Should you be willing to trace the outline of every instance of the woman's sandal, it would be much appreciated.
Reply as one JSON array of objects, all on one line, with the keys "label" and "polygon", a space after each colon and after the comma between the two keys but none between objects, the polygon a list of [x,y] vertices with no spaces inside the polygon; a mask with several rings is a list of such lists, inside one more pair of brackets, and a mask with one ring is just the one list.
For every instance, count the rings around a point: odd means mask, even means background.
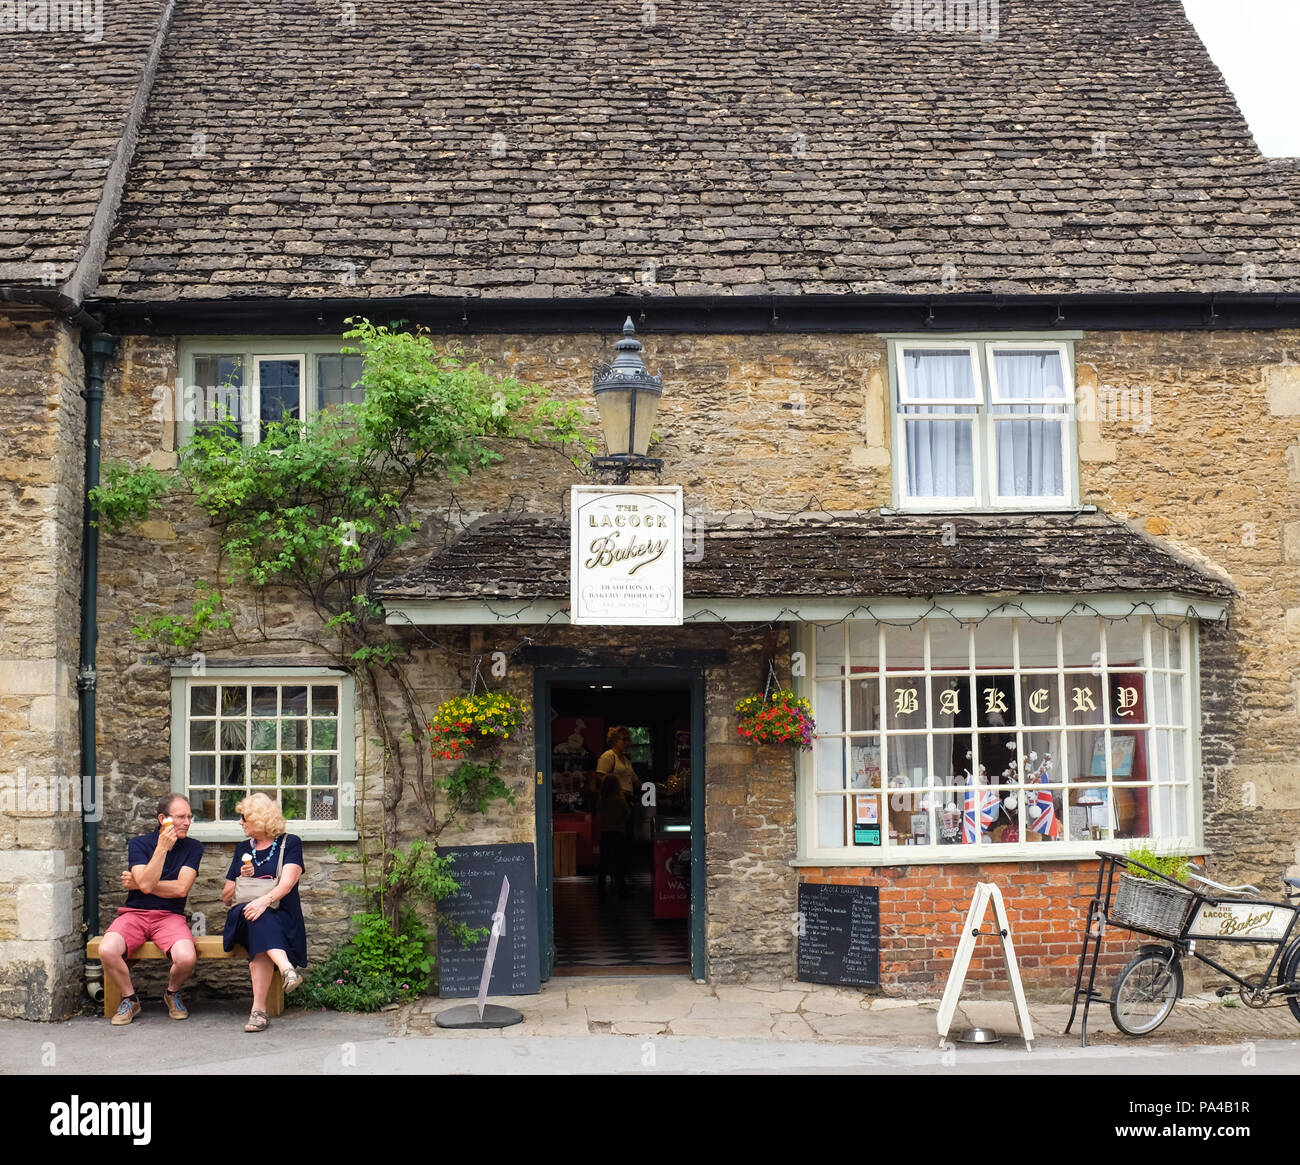
[{"label": "woman's sandal", "polygon": [[245,1032],[261,1032],[267,1030],[269,1023],[269,1019],[266,1013],[260,1010],[255,1009],[251,1012],[249,1021],[244,1028]]},{"label": "woman's sandal", "polygon": [[303,976],[292,968],[282,976],[284,995],[289,995],[303,983]]}]

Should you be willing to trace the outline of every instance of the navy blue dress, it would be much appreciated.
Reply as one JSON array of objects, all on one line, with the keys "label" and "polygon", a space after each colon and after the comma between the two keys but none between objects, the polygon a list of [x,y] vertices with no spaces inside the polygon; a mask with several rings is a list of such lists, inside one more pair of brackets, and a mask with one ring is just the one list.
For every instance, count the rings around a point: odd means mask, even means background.
[{"label": "navy blue dress", "polygon": [[[244,918],[244,903],[235,904],[227,915],[223,936],[223,947],[227,952],[237,945],[244,947],[250,958],[273,949],[283,949],[292,965],[298,967],[307,965],[305,927],[299,896],[299,888],[296,883],[290,893],[280,900],[279,909],[266,909],[258,919],[250,921]],[[305,870],[301,839],[295,835],[286,833],[275,840],[270,848],[255,851],[255,877],[273,880],[280,855],[280,845],[284,846],[284,865],[297,865]],[[227,875],[228,880],[235,880],[239,875],[243,856],[250,850],[251,842],[243,841],[238,844]]]}]

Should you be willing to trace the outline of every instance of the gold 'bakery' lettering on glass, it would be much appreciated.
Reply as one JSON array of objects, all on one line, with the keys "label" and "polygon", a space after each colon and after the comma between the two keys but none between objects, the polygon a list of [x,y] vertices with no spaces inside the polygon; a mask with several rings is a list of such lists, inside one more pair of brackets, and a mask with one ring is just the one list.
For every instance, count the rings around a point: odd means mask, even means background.
[{"label": "gold 'bakery' lettering on glass", "polygon": [[899,716],[910,715],[918,711],[919,705],[917,688],[904,688],[895,692],[895,714]]}]

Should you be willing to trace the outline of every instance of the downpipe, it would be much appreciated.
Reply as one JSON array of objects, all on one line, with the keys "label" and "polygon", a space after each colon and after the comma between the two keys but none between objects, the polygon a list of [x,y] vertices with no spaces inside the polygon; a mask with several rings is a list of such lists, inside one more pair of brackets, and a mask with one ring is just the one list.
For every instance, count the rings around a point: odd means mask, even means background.
[{"label": "downpipe", "polygon": [[[83,894],[83,938],[99,933],[99,826],[104,800],[99,784],[96,749],[96,691],[98,530],[90,493],[100,482],[103,388],[107,363],[115,353],[116,338],[98,331],[83,340],[86,385],[81,395],[86,402],[80,648],[77,678],[82,785],[83,836],[82,853]],[[95,1002],[103,1001],[103,964],[87,960],[85,964],[86,991]]]}]

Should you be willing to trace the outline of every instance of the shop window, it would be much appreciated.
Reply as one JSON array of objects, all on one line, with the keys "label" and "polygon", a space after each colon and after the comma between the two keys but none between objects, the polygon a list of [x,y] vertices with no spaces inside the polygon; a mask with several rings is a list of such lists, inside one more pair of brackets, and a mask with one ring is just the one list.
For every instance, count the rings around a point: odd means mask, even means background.
[{"label": "shop window", "polygon": [[814,855],[900,860],[906,855],[953,856],[1015,846],[1043,857],[1058,849],[1076,856],[1112,840],[1190,841],[1192,794],[1190,687],[1185,667],[1191,623],[1140,616],[1116,620],[1079,616],[1049,621],[992,617],[971,625],[949,619],[920,621],[906,628],[851,621],[815,631],[812,693],[818,728],[803,800],[805,849]]},{"label": "shop window", "polygon": [[896,498],[899,508],[928,509],[996,507],[1049,508],[1077,505],[1074,459],[1074,398],[1070,345],[1058,342],[893,341],[892,348]]},{"label": "shop window", "polygon": [[237,805],[249,793],[262,792],[277,802],[294,831],[305,835],[353,827],[353,752],[352,679],[320,668],[276,674],[258,669],[205,669],[205,675],[173,677],[173,788],[191,799],[197,836],[203,838],[205,827],[225,832],[239,828]]}]

